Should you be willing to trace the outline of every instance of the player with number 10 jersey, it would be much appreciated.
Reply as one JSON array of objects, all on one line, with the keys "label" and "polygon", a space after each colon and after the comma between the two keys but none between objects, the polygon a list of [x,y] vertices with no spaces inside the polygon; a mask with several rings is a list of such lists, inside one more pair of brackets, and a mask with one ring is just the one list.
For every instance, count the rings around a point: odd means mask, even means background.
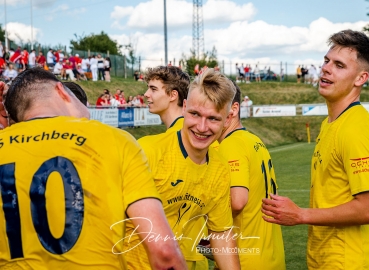
[{"label": "player with number 10 jersey", "polygon": [[[35,269],[39,270],[58,269],[126,269],[124,256],[113,254],[112,249],[124,236],[125,227],[123,223],[114,224],[126,218],[125,211],[130,204],[144,198],[159,198],[157,191],[148,168],[146,159],[137,143],[128,133],[118,130],[95,121],[62,116],[58,117],[35,119],[13,125],[0,133],[0,182],[1,186],[0,211],[0,268],[13,269]],[[122,251],[120,243],[113,250],[116,254]]]}]

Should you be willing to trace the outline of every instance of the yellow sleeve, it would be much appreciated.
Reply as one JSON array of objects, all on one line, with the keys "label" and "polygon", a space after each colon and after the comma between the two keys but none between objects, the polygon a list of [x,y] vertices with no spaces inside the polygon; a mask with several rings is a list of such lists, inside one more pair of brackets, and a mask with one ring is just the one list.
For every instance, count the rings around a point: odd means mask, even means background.
[{"label": "yellow sleeve", "polygon": [[365,191],[369,191],[369,134],[368,132],[369,128],[369,124],[362,123],[350,128],[351,129],[346,129],[347,133],[341,133],[342,136],[339,142],[340,147],[343,154],[342,155],[343,165],[347,175],[352,195],[354,195]]},{"label": "yellow sleeve", "polygon": [[243,148],[244,147],[241,140],[231,139],[226,139],[220,144],[219,151],[220,155],[225,159],[228,164],[230,170],[231,180],[231,187],[245,187],[249,189],[250,181],[249,182],[250,176],[250,162],[249,158],[246,153],[248,151],[239,151],[241,144]]},{"label": "yellow sleeve", "polygon": [[[124,203],[125,209],[131,204],[136,201],[141,199],[148,198],[156,198],[160,200],[160,196],[156,188],[152,175],[148,166],[147,159],[142,150],[137,143],[134,138],[127,134],[124,139],[127,141],[123,146],[122,164],[123,168],[123,193]],[[119,140],[122,141],[122,138]]]}]

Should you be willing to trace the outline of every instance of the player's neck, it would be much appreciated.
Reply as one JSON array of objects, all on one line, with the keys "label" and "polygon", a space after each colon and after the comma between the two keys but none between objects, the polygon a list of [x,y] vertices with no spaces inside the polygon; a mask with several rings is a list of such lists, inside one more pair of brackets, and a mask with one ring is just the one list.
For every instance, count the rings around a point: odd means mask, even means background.
[{"label": "player's neck", "polygon": [[160,115],[160,117],[162,121],[165,125],[167,129],[168,129],[177,118],[183,116],[182,113],[182,107],[180,107],[176,105],[177,106],[170,106],[164,113]]},{"label": "player's neck", "polygon": [[223,131],[221,135],[218,139],[218,142],[221,143],[227,135],[235,130],[239,129],[243,127],[241,122],[239,118],[237,117],[233,118],[232,118],[229,126]]},{"label": "player's neck", "polygon": [[189,158],[195,163],[200,165],[205,163],[207,161],[206,157],[207,151],[208,153],[208,148],[199,150],[200,149],[194,149],[189,141],[188,135],[183,129],[179,132],[181,132],[181,136],[183,145],[186,151]]},{"label": "player's neck", "polygon": [[347,98],[346,99],[332,102],[327,100],[326,102],[328,110],[328,123],[330,123],[336,120],[352,103],[360,101],[359,100],[359,95],[358,97],[350,98],[351,99]]}]

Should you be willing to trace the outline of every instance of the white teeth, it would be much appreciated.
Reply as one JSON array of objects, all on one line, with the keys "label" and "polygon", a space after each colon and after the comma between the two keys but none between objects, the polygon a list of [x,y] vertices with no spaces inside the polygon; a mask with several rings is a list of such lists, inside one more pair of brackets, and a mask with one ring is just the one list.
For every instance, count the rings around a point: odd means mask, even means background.
[{"label": "white teeth", "polygon": [[207,138],[208,136],[201,135],[197,133],[194,132],[195,136],[201,138]]}]

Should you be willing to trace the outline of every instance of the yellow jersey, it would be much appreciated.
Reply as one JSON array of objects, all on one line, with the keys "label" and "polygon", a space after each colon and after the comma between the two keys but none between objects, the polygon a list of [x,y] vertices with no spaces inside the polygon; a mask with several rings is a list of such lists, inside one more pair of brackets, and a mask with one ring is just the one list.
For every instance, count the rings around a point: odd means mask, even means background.
[{"label": "yellow jersey", "polygon": [[[310,203],[310,208],[331,208],[352,201],[356,194],[369,191],[369,115],[365,108],[361,106],[359,102],[354,102],[334,121],[328,124],[328,117],[323,121],[312,159]],[[333,269],[338,270],[369,269],[369,225],[356,226],[309,226],[307,253],[307,261],[309,269]]]},{"label": "yellow jersey", "polygon": [[[196,254],[196,246],[202,236],[202,232],[198,231],[194,235],[193,230],[194,225],[199,218],[207,217],[207,222],[203,225],[216,232],[221,232],[229,229],[232,225],[232,215],[230,205],[230,178],[229,171],[225,164],[217,152],[213,148],[209,148],[207,156],[207,162],[200,165],[194,163],[188,156],[183,144],[180,131],[160,134],[161,139],[156,141],[155,144],[143,144],[141,145],[148,158],[150,167],[154,176],[154,180],[162,199],[165,214],[174,233],[178,240],[181,249],[187,261],[195,261],[200,259]],[[127,223],[126,235],[133,235],[129,243],[125,243],[128,250],[127,255],[128,267],[131,269],[149,269],[148,260],[142,245],[137,245],[138,241],[138,237],[134,233],[132,224]]]},{"label": "yellow jersey", "polygon": [[244,127],[233,131],[226,136],[224,140],[220,143],[219,152],[228,162],[231,173],[231,187],[245,187],[249,190],[248,201],[244,209],[238,216],[234,218],[235,233],[238,233],[237,243],[239,250],[239,256],[242,269],[268,270],[269,269],[282,270],[286,268],[285,263],[284,247],[281,229],[279,225],[266,222],[262,219],[261,204],[262,199],[267,197],[271,193],[276,194],[277,188],[277,184],[274,169],[270,155],[266,147],[260,139],[246,130]]},{"label": "yellow jersey", "polygon": [[26,122],[18,123],[0,132],[0,182],[1,186],[0,237],[0,269],[35,269],[39,270],[60,269],[102,269],[107,270],[126,269],[125,256],[121,254],[123,245],[119,241],[124,238],[125,226],[123,220],[127,218],[125,214],[127,207],[135,201],[145,198],[159,198],[146,158],[136,141],[126,132],[103,124],[97,121],[60,116],[62,117],[34,119]]}]

